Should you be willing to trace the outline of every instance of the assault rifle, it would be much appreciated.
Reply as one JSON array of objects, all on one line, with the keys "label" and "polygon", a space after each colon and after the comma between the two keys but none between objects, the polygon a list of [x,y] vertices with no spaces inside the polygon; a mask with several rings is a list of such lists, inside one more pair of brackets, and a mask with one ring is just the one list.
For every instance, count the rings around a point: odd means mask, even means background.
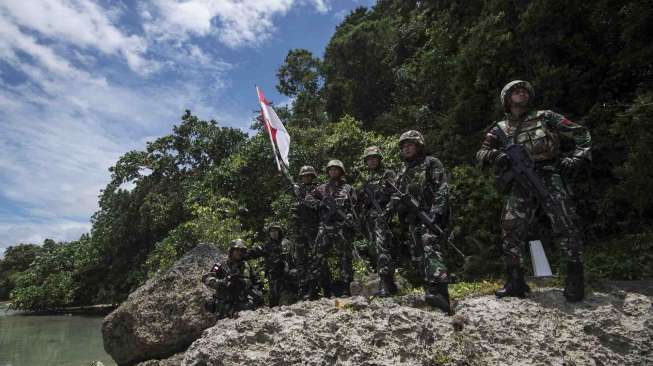
[{"label": "assault rifle", "polygon": [[419,203],[416,198],[409,193],[405,193],[390,182],[386,183],[395,190],[399,196],[401,201],[411,212],[415,213],[420,222],[433,232],[438,234],[445,238],[446,242],[459,254],[465,259],[467,259],[463,252],[454,245],[449,237],[447,237],[443,229],[437,224],[435,219],[430,218],[428,214],[421,209]]},{"label": "assault rifle", "polygon": [[538,202],[542,207],[546,214],[554,220],[553,224],[561,226],[577,240],[580,240],[580,235],[577,231],[570,217],[562,205],[560,201],[553,197],[549,191],[535,171],[535,164],[524,146],[513,142],[500,127],[498,130],[499,138],[504,141],[505,146],[501,151],[507,155],[510,162],[510,167],[504,170],[500,175],[497,183],[500,189],[505,191],[508,186],[514,182],[518,184],[528,192],[532,192]]},{"label": "assault rifle", "polygon": [[[331,196],[326,196],[321,200],[322,204],[326,207],[329,213],[329,217],[332,219],[336,217],[343,221],[346,224],[355,228],[358,233],[365,237],[365,234],[361,230],[357,218],[352,206],[352,211],[353,213],[351,219],[338,207],[335,198]],[[352,244],[352,253],[354,258],[359,261],[362,260],[356,248]],[[353,222],[350,220],[357,220]]]},{"label": "assault rifle", "polygon": [[[375,194],[370,185],[364,183],[363,188],[363,189],[366,195],[370,200],[376,211],[381,214],[384,214],[385,210],[382,208],[380,204],[376,198]],[[382,221],[383,221],[385,228],[389,230],[389,225],[387,220],[388,219],[384,217]],[[387,182],[384,180],[382,180],[383,183]]]}]

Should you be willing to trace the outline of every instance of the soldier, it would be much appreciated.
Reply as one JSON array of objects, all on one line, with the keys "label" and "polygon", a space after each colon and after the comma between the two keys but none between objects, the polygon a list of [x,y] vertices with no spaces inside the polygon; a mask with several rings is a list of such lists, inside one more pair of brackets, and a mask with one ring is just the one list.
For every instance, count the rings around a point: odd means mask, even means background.
[{"label": "soldier", "polygon": [[260,300],[260,294],[258,291],[258,280],[256,275],[247,262],[243,260],[247,251],[246,243],[241,239],[232,240],[229,250],[227,259],[214,265],[210,272],[206,274],[202,277],[202,282],[209,287],[216,290],[211,303],[207,304],[207,309],[218,314],[218,318],[233,317],[237,316],[238,311],[245,310],[252,310],[257,306]]},{"label": "soldier", "polygon": [[394,265],[392,257],[392,234],[388,223],[387,212],[386,208],[393,193],[393,189],[388,183],[394,184],[395,174],[392,170],[385,169],[382,162],[383,156],[381,150],[376,146],[372,146],[365,149],[363,156],[367,169],[363,174],[363,183],[358,192],[359,201],[365,212],[365,225],[368,236],[369,245],[373,247],[376,258],[376,266],[380,281],[378,290],[374,296],[386,297],[397,293],[398,289],[394,281]]},{"label": "soldier", "polygon": [[279,301],[283,290],[288,286],[285,285],[288,266],[288,258],[285,257],[284,248],[288,246],[283,237],[283,229],[279,224],[273,223],[268,227],[267,231],[269,238],[263,245],[256,245],[249,249],[243,259],[248,260],[264,257],[264,269],[269,288],[268,299],[269,307],[274,307],[279,305]]},{"label": "soldier", "polygon": [[291,225],[295,248],[294,249],[294,272],[299,288],[299,298],[308,298],[311,292],[314,298],[315,291],[308,291],[316,285],[311,284],[309,273],[311,268],[311,255],[314,251],[314,245],[317,234],[319,222],[317,203],[309,194],[318,186],[313,181],[318,177],[315,169],[311,166],[302,166],[299,172],[299,183],[294,186],[296,201],[291,210]]},{"label": "soldier", "polygon": [[[560,203],[565,214],[572,221],[577,219],[570,194],[561,175],[561,170],[574,171],[589,162],[591,158],[591,139],[589,131],[585,128],[552,111],[537,111],[531,109],[531,101],[534,95],[533,87],[526,81],[516,80],[507,84],[500,93],[500,101],[506,113],[505,120],[495,123],[486,134],[481,147],[476,156],[481,163],[493,164],[500,170],[510,169],[511,164],[510,157],[501,150],[509,143],[513,143],[523,145],[534,163],[536,173],[553,198]],[[524,297],[529,290],[524,280],[523,267],[523,246],[527,239],[529,228],[539,205],[533,193],[528,191],[518,184],[511,184],[506,189],[501,223],[503,247],[508,280],[504,287],[496,292],[497,297],[513,296]],[[581,259],[582,243],[575,224],[567,227],[555,224],[560,218],[548,212],[547,215],[553,226],[554,238],[566,252],[567,260],[567,273],[564,294],[569,302],[581,301],[584,297],[583,270]],[[568,138],[574,141],[575,148],[571,156],[563,157],[560,152],[560,138]]]},{"label": "soldier", "polygon": [[[398,189],[403,193],[411,195],[419,205],[419,209],[425,212],[437,224],[441,227],[446,225],[449,191],[447,177],[443,165],[437,158],[426,155],[424,138],[420,132],[411,130],[400,135],[399,143],[404,164],[397,176]],[[430,305],[439,308],[448,314],[452,313],[448,291],[449,274],[443,262],[440,250],[440,243],[443,238],[430,230],[419,220],[416,212],[412,212],[394,195],[388,210],[395,209],[398,213],[402,229],[410,235],[411,258],[423,276],[426,302]]]},{"label": "soldier", "polygon": [[[353,279],[352,247],[353,231],[353,210],[356,204],[356,194],[352,187],[344,182],[345,166],[340,160],[331,160],[325,168],[329,177],[328,182],[319,186],[312,192],[311,196],[320,201],[319,212],[320,219],[318,233],[315,244],[316,248],[312,274],[312,278],[317,281],[324,292],[325,296],[329,297],[333,294],[337,296],[350,296],[350,285]],[[332,277],[328,262],[328,257],[332,250],[335,250],[339,271],[339,279],[332,288]]]}]

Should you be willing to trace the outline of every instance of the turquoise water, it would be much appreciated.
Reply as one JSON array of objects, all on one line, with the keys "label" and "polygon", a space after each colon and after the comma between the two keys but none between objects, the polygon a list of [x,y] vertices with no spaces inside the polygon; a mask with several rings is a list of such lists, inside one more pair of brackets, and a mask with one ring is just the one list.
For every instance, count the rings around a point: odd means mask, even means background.
[{"label": "turquoise water", "polygon": [[51,365],[80,366],[87,365],[96,360],[100,361],[107,366],[116,364],[103,349],[101,330],[102,316],[60,315],[29,316],[13,311],[5,311],[5,305],[0,304],[0,366],[47,366]]}]

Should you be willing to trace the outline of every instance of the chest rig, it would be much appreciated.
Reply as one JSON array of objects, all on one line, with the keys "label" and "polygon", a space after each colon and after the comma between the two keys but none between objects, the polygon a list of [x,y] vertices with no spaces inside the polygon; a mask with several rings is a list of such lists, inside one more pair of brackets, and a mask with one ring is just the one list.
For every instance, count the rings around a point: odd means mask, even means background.
[{"label": "chest rig", "polygon": [[551,160],[555,159],[558,155],[559,151],[559,140],[556,134],[552,133],[547,127],[546,122],[546,113],[541,111],[529,114],[523,121],[513,125],[509,124],[507,120],[498,122],[497,125],[508,137],[516,143],[524,146],[532,160],[536,162]]},{"label": "chest rig", "polygon": [[426,158],[419,162],[404,166],[400,172],[398,181],[399,185],[399,188],[402,192],[410,194],[418,200],[421,207],[428,207],[433,199],[433,189],[431,185],[432,178],[430,172],[430,162],[428,158]]}]

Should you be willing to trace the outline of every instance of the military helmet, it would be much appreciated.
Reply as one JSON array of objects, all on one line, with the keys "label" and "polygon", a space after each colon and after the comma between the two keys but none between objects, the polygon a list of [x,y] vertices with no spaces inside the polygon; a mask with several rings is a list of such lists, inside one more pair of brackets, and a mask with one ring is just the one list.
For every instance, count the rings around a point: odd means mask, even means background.
[{"label": "military helmet", "polygon": [[268,235],[272,229],[278,229],[281,234],[283,235],[283,231],[284,233],[282,226],[278,223],[275,222],[268,225],[267,230]]},{"label": "military helmet", "polygon": [[379,147],[375,146],[370,146],[364,150],[363,157],[363,161],[366,161],[368,157],[376,156],[380,159],[383,159],[383,155],[381,150]]},{"label": "military helmet", "polygon": [[307,165],[306,166],[302,166],[300,169],[299,174],[300,177],[306,175],[313,175],[314,178],[317,178],[317,174],[314,167]]},{"label": "military helmet", "polygon": [[341,169],[343,176],[345,173],[345,167],[343,163],[339,160],[335,159],[329,161],[325,169],[327,171],[332,167],[337,167]]},{"label": "military helmet", "polygon": [[500,101],[503,108],[506,109],[508,108],[508,102],[512,91],[517,88],[521,87],[527,90],[531,99],[534,97],[534,89],[531,84],[527,81],[519,80],[515,80],[506,84],[503,88],[500,95]]},{"label": "military helmet", "polygon": [[418,131],[414,130],[410,130],[405,132],[400,136],[399,141],[399,146],[401,147],[404,142],[406,142],[410,141],[415,143],[420,146],[425,146],[425,143],[423,135]]},{"label": "military helmet", "polygon": [[230,241],[229,254],[230,256],[234,250],[238,249],[246,251],[247,249],[247,247],[244,240],[243,240],[239,238],[237,239]]}]

